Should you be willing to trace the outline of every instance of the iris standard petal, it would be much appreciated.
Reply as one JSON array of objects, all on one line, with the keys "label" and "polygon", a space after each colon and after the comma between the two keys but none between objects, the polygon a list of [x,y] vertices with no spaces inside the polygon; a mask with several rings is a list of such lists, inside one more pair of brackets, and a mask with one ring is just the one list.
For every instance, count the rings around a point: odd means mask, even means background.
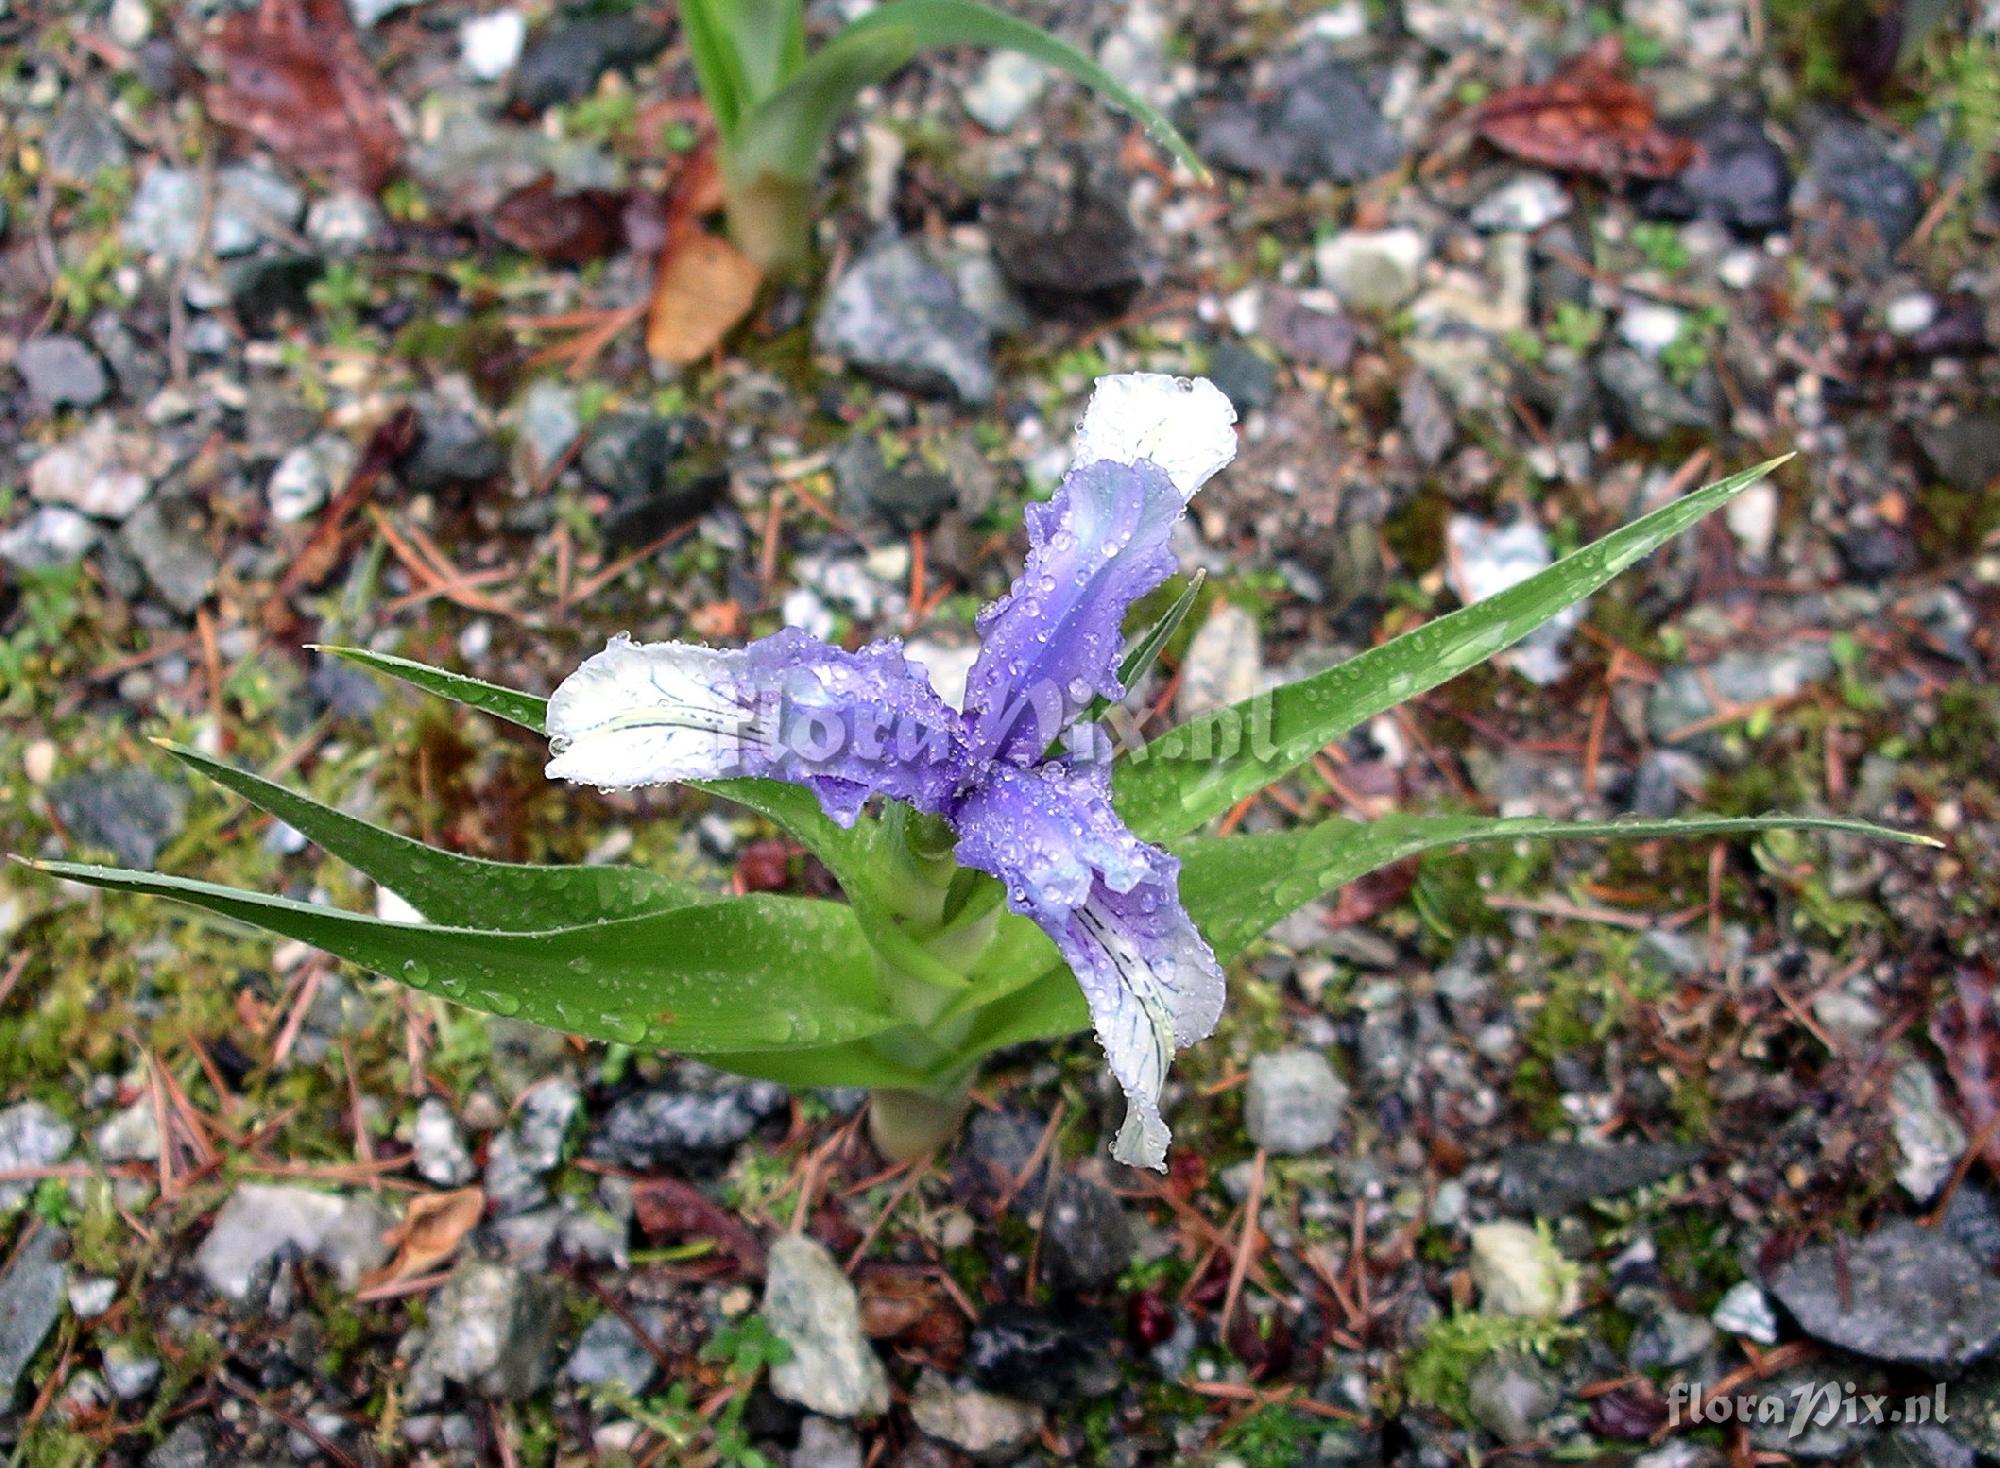
[{"label": "iris standard petal", "polygon": [[546,725],[552,752],[547,775],[608,788],[757,775],[807,785],[834,819],[850,824],[871,794],[904,799],[927,811],[940,810],[960,782],[963,766],[959,719],[891,640],[852,653],[827,645],[796,629],[788,629],[740,649],[727,651],[680,643],[639,644],[621,633],[560,685],[549,701]]},{"label": "iris standard petal", "polygon": [[1053,939],[1078,979],[1111,1070],[1128,1100],[1128,1114],[1113,1148],[1114,1158],[1132,1165],[1162,1169],[1170,1134],[1159,1112],[1159,1097],[1174,1050],[1212,1034],[1224,1000],[1224,974],[1177,899],[1178,860],[1133,836],[1111,809],[1106,771],[1053,764],[1029,771],[999,766],[972,788],[952,814],[959,833],[958,862],[993,874],[1006,885],[1010,908],[1035,920]]},{"label": "iris standard petal", "polygon": [[970,743],[974,754],[1024,764],[1035,762],[1096,696],[1123,697],[1115,672],[1123,645],[1122,622],[1133,601],[1162,584],[1176,567],[1169,543],[1173,526],[1184,512],[1184,501],[1163,469],[1149,463],[1125,464],[1101,461],[1073,470],[1051,500],[1026,511],[1030,548],[1023,571],[1005,596],[986,607],[977,620],[982,649],[967,679],[965,704]]},{"label": "iris standard petal", "polygon": [[1187,379],[1163,374],[1135,373],[1099,378],[1077,430],[1073,468],[1100,461],[1122,463],[1151,462],[1164,469],[1184,500],[1233,459],[1237,447],[1235,411],[1228,398],[1206,378]]}]

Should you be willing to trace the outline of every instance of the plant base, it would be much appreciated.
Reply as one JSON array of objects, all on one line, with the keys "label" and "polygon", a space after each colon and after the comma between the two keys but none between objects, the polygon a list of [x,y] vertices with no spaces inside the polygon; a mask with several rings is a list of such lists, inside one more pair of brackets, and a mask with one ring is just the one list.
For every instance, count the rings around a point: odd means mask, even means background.
[{"label": "plant base", "polygon": [[869,1119],[870,1137],[879,1152],[890,1162],[912,1162],[935,1151],[956,1136],[969,1102],[968,1088],[958,1087],[935,1091],[880,1089],[871,1092]]}]

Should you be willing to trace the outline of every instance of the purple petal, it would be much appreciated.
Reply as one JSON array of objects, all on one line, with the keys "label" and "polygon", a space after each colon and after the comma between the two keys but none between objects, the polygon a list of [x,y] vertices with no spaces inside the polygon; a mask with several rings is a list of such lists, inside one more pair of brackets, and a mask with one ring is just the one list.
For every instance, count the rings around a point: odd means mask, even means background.
[{"label": "purple petal", "polygon": [[1078,978],[1111,1069],[1128,1099],[1127,1115],[1112,1155],[1128,1164],[1162,1168],[1170,1135],[1159,1112],[1159,1096],[1174,1050],[1207,1037],[1219,1019],[1224,995],[1224,975],[1178,900],[1178,860],[1138,839],[1121,823],[1110,803],[1107,772],[1100,767],[1077,769],[1053,763],[1031,770],[998,765],[965,798],[956,813],[959,863],[993,874],[1006,885],[1010,908],[1032,918],[1050,934]]},{"label": "purple petal", "polygon": [[966,704],[973,753],[1025,764],[1034,762],[1095,697],[1123,697],[1116,671],[1123,644],[1122,623],[1132,602],[1164,583],[1176,566],[1168,541],[1185,508],[1183,498],[1164,470],[1147,461],[1129,465],[1099,460],[1072,471],[1049,503],[1027,509],[1030,548],[1024,570],[1007,595],[984,610],[977,621],[983,648],[968,678]]},{"label": "purple petal", "polygon": [[740,650],[726,651],[678,643],[637,644],[622,635],[586,662],[550,697],[547,724],[552,744],[548,775],[609,788],[757,775],[809,786],[832,818],[849,825],[871,794],[888,795],[936,812],[950,799],[964,771],[959,716],[937,696],[920,669],[906,662],[898,642],[879,642],[852,653],[829,646],[796,629],[787,629]]}]

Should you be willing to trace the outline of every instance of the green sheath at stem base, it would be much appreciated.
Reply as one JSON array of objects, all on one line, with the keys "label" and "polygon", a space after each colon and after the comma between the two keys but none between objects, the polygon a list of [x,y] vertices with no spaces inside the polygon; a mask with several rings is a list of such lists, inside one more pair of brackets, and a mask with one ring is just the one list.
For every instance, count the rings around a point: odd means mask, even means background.
[{"label": "green sheath at stem base", "polygon": [[871,1092],[869,1127],[871,1140],[885,1159],[894,1162],[914,1162],[936,1151],[956,1135],[969,1102],[969,1087],[961,1086],[932,1091],[881,1089]]}]

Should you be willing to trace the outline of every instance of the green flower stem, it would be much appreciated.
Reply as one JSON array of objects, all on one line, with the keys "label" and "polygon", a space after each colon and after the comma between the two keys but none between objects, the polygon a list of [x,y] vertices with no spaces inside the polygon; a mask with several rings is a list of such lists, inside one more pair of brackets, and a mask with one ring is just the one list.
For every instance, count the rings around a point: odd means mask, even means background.
[{"label": "green flower stem", "polygon": [[767,172],[750,179],[742,178],[724,162],[725,204],[730,236],[743,253],[769,275],[785,275],[800,269],[810,260],[813,198],[810,182]]},{"label": "green flower stem", "polygon": [[869,1120],[871,1140],[886,1159],[897,1162],[914,1162],[937,1150],[956,1135],[968,1106],[970,1081],[929,1090],[877,1089],[871,1093]]}]

